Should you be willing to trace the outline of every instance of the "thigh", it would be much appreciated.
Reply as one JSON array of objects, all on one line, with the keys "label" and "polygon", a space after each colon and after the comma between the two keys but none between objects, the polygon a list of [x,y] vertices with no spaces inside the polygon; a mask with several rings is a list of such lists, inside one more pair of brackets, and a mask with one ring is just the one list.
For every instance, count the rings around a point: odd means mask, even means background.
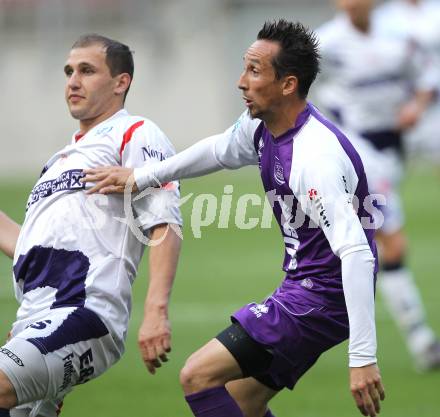
[{"label": "thigh", "polygon": [[14,405],[21,404],[43,398],[47,391],[48,381],[48,372],[46,364],[37,348],[25,340],[19,338],[13,337],[0,349],[0,370],[6,375],[12,386],[16,396],[16,400]]},{"label": "thigh", "polygon": [[13,328],[12,337],[4,347],[13,354],[16,360],[2,361],[2,367],[14,386],[16,392],[19,405],[25,404],[45,399],[60,402],[69,391],[76,385],[84,383],[101,374],[111,366],[118,358],[117,350],[113,340],[102,322],[95,313],[83,308],[55,309],[47,313],[44,318],[29,324],[20,332]]},{"label": "thigh", "polygon": [[249,375],[273,390],[278,391],[285,387],[292,389],[301,376],[314,364],[322,353],[346,339],[348,335],[348,319],[343,296],[342,287],[334,290],[338,293],[333,302],[326,301],[330,296],[325,294],[326,286],[321,288],[323,279],[307,278],[307,289],[301,281],[286,280],[278,290],[261,304],[251,303],[234,313],[233,320],[238,321],[251,338],[272,353],[273,358],[266,372]]},{"label": "thigh", "polygon": [[58,400],[40,400],[35,402],[24,404],[15,408],[10,410],[10,417],[58,417],[61,411],[62,401]]}]

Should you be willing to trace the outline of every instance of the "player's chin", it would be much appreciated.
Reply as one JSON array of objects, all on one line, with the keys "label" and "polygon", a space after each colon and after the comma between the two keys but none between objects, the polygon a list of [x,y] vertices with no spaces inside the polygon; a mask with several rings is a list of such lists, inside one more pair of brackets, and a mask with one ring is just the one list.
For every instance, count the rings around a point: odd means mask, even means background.
[{"label": "player's chin", "polygon": [[260,113],[255,107],[251,106],[248,109],[248,113],[249,115],[252,119],[259,118]]},{"label": "player's chin", "polygon": [[70,115],[71,113],[72,118],[76,119],[77,120],[82,120],[84,119],[85,111],[82,109],[74,105],[70,104],[68,104]]}]

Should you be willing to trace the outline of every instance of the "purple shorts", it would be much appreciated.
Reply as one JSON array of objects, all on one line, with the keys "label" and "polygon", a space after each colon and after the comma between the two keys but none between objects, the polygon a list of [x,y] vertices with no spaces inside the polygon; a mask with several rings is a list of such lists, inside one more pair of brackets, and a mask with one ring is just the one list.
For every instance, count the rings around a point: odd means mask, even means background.
[{"label": "purple shorts", "polygon": [[341,279],[330,278],[309,278],[298,281],[286,278],[278,289],[261,304],[252,303],[245,306],[233,314],[232,319],[239,322],[249,335],[256,341],[270,350],[274,356],[272,363],[266,375],[261,376],[263,380],[268,377],[277,389],[287,388],[292,389],[301,376],[312,366],[323,352],[347,339],[349,335],[349,325]]}]

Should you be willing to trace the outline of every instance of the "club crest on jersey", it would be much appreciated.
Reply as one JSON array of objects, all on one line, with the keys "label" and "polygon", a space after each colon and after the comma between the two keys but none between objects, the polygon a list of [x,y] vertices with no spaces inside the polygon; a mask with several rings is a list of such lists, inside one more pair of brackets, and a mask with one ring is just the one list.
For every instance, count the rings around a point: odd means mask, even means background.
[{"label": "club crest on jersey", "polygon": [[264,304],[257,304],[253,306],[249,309],[249,310],[256,315],[257,318],[259,318],[263,315],[261,314],[267,314],[269,309],[269,307]]},{"label": "club crest on jersey", "polygon": [[97,130],[97,131],[95,136],[104,135],[110,132],[113,128],[113,126],[106,126]]},{"label": "club crest on jersey", "polygon": [[284,174],[284,170],[282,165],[279,161],[278,158],[276,158],[274,166],[274,178],[276,183],[280,185],[282,185],[285,183]]},{"label": "club crest on jersey", "polygon": [[59,159],[59,163],[60,165],[64,165],[66,162],[68,158],[68,155],[64,153],[60,155]]}]

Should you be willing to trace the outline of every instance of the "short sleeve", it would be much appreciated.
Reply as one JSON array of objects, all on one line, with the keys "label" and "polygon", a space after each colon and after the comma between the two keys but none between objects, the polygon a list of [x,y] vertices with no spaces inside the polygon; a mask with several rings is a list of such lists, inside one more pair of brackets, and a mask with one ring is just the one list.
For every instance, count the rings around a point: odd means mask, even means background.
[{"label": "short sleeve", "polygon": [[[130,126],[126,131],[123,137],[120,150],[121,165],[125,167],[136,168],[157,163],[166,159],[175,154],[174,148],[164,133],[155,124],[150,121],[145,119],[141,119]],[[144,230],[146,231],[157,225],[168,223],[182,225],[182,219],[179,207],[180,190],[178,181],[174,181],[155,189],[148,189],[142,192],[134,195],[132,206]]]}]

